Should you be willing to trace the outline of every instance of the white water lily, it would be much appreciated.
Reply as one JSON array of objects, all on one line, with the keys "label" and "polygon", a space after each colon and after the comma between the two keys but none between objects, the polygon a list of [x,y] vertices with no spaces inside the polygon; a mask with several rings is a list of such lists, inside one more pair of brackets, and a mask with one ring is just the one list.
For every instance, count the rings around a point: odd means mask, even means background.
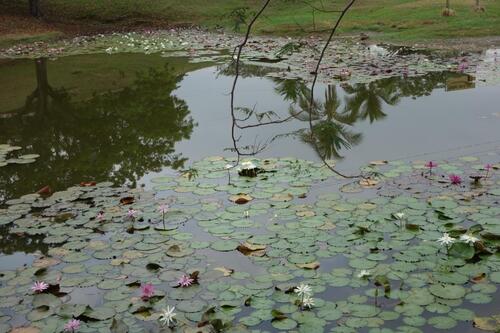
[{"label": "white water lily", "polygon": [[297,295],[302,296],[310,296],[312,293],[312,289],[309,285],[305,284],[301,284],[295,288],[294,291]]},{"label": "white water lily", "polygon": [[159,319],[160,323],[164,326],[165,325],[169,326],[174,323],[174,318],[176,315],[175,311],[174,313],[175,307],[173,307],[167,306],[167,309],[162,309],[162,313]]},{"label": "white water lily", "polygon": [[250,169],[255,169],[256,167],[256,166],[253,162],[249,161],[244,161],[246,162],[242,162],[241,164],[243,168],[243,169],[252,170]]},{"label": "white water lily", "polygon": [[442,237],[436,241],[442,245],[449,245],[455,242],[455,239],[451,237],[450,237],[448,233],[444,233]]},{"label": "white water lily", "polygon": [[473,236],[466,234],[464,234],[460,236],[460,240],[468,244],[473,244],[479,241],[479,239]]},{"label": "white water lily", "polygon": [[302,302],[302,306],[307,307],[310,309],[315,305],[313,297],[307,296],[303,298]]},{"label": "white water lily", "polygon": [[400,213],[395,213],[394,215],[397,219],[402,220],[405,216],[406,215],[402,212],[398,212]]},{"label": "white water lily", "polygon": [[225,167],[226,170],[228,170],[234,167],[234,165],[230,164],[226,164]]},{"label": "white water lily", "polygon": [[358,273],[357,277],[359,278],[363,278],[371,275],[371,273],[367,270],[361,270],[360,273]]}]

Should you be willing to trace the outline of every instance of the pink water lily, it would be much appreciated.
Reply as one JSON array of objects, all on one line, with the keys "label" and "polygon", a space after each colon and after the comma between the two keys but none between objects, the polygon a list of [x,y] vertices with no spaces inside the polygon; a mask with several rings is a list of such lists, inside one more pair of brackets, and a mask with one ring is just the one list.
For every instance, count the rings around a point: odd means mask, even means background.
[{"label": "pink water lily", "polygon": [[163,214],[166,214],[169,210],[169,206],[166,204],[161,204],[158,209],[159,212]]},{"label": "pink water lily", "polygon": [[184,287],[188,287],[193,284],[194,280],[194,279],[187,275],[183,275],[177,282],[179,286]]},{"label": "pink water lily", "polygon": [[74,319],[69,320],[64,326],[64,331],[67,332],[72,332],[72,333],[76,331],[80,328],[81,323],[80,320]]},{"label": "pink water lily", "polygon": [[426,163],[425,166],[426,167],[429,169],[429,173],[432,173],[432,169],[437,167],[438,165],[438,164],[432,161],[430,161]]},{"label": "pink water lily", "polygon": [[49,286],[47,283],[46,283],[42,281],[36,281],[31,288],[32,291],[36,293],[41,293],[50,287]]},{"label": "pink water lily", "polygon": [[150,283],[145,284],[141,285],[141,298],[143,301],[147,301],[148,300],[154,295],[155,291],[155,287]]},{"label": "pink water lily", "polygon": [[490,164],[488,163],[484,166],[484,170],[486,170],[486,177],[490,176],[489,175],[490,170],[494,167]]},{"label": "pink water lily", "polygon": [[132,208],[130,208],[127,213],[127,216],[131,218],[135,218],[137,213],[137,211]]},{"label": "pink water lily", "polygon": [[466,59],[462,59],[462,60],[458,65],[458,71],[463,72],[467,69],[469,68],[469,64],[467,60]]},{"label": "pink water lily", "polygon": [[450,174],[449,177],[449,181],[450,179],[451,184],[456,185],[457,185],[461,184],[462,180],[462,178],[458,175],[454,174]]},{"label": "pink water lily", "polygon": [[425,166],[426,167],[431,169],[437,167],[438,165],[438,164],[432,161],[430,161],[426,163]]},{"label": "pink water lily", "polygon": [[101,210],[96,216],[97,220],[102,221],[104,220],[104,214]]}]

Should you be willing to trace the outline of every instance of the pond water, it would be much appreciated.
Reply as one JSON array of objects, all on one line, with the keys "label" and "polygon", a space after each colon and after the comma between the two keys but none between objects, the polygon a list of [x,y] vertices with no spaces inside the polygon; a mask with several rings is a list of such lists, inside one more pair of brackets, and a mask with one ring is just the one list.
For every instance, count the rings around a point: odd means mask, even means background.
[{"label": "pond water", "polygon": [[[0,202],[34,191],[48,185],[55,191],[85,181],[112,181],[116,184],[138,185],[159,174],[171,174],[171,169],[187,169],[192,162],[208,156],[232,156],[231,123],[228,94],[233,79],[222,66],[209,63],[189,63],[188,58],[165,58],[158,55],[131,54],[67,56],[56,60],[4,60],[0,66],[0,109],[0,142],[23,147],[22,153],[40,154],[40,162],[32,165],[13,165],[0,168]],[[372,160],[427,159],[464,155],[469,151],[480,151],[497,148],[500,143],[499,86],[475,88],[475,82],[466,75],[439,72],[411,78],[396,77],[378,80],[368,84],[318,86],[315,95],[323,102],[328,91],[329,101],[335,106],[327,110],[352,138],[351,142],[328,149],[327,158],[345,157],[337,161],[339,169],[349,173]],[[297,96],[309,85],[295,80],[282,80],[264,76],[268,70],[248,65],[237,89],[236,106],[255,108],[255,112],[274,111],[281,119],[289,116],[291,104],[297,111]],[[297,132],[308,128],[307,116],[284,123],[241,130],[241,146],[263,145],[275,138],[257,157],[283,157],[288,156],[318,161],[317,153]],[[39,100],[33,97],[38,83],[54,92]],[[253,116],[244,125],[258,123]]]},{"label": "pond water", "polygon": [[[435,332],[452,329],[462,332],[481,332],[472,326],[473,317],[498,315],[500,271],[498,248],[499,214],[500,86],[481,86],[472,76],[453,72],[435,72],[413,77],[396,76],[357,84],[318,85],[315,94],[317,101],[312,117],[321,155],[336,162],[336,168],[346,174],[370,173],[372,184],[340,179],[326,169],[308,138],[309,116],[303,109],[310,92],[306,82],[269,76],[276,69],[246,63],[236,91],[236,106],[248,109],[236,111],[242,125],[233,141],[228,94],[233,80],[232,68],[222,63],[193,61],[186,57],[164,57],[154,54],[121,53],[69,56],[56,59],[0,60],[0,144],[22,147],[14,154],[40,154],[31,164],[11,163],[0,168],[0,204],[0,240],[0,333],[29,322],[47,332],[60,332],[65,320],[72,316],[84,320],[83,332],[108,332],[113,317],[134,331],[165,332],[156,326],[159,309],[176,304],[179,318],[192,324],[206,318],[243,324],[259,332],[285,330],[346,333]],[[246,152],[260,150],[252,159],[262,171],[257,178],[240,177],[236,171],[224,171],[224,165],[235,159],[234,145]],[[304,281],[312,285],[317,304],[309,311],[299,311],[293,287]],[[28,291],[34,279],[44,280],[69,293],[62,297],[53,292],[34,296]],[[176,278],[199,269],[200,285],[177,289]],[[152,282],[157,288],[157,298],[144,303],[139,297],[138,284]],[[448,231],[459,245],[449,250],[437,246],[436,240]],[[482,247],[457,242],[464,233],[480,236]],[[47,186],[57,194],[48,197],[22,196]],[[455,186],[448,181],[449,174],[461,175],[462,183]],[[158,204],[170,204],[166,218],[158,214]],[[439,170],[426,169],[424,162],[438,159]],[[288,122],[259,126],[255,124],[289,117]],[[243,242],[252,248],[244,255],[235,249]],[[481,183],[468,182],[468,175],[481,175]],[[182,170],[196,170],[193,179],[182,175]],[[228,331],[250,332],[242,324]],[[71,187],[94,180],[98,186]],[[494,164],[493,172],[483,170],[484,162]],[[138,217],[126,217],[131,208],[137,209]],[[369,277],[357,276],[364,268],[370,270]],[[404,211],[404,222],[394,217]],[[205,313],[211,304],[217,308],[211,313]],[[248,204],[240,193],[251,195]],[[105,224],[96,217],[103,212]]]}]

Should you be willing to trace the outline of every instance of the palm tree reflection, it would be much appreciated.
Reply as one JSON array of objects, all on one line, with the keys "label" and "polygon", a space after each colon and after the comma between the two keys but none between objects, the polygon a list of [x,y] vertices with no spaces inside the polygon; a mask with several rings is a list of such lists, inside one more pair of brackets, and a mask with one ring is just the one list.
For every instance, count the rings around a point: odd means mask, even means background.
[{"label": "palm tree reflection", "polygon": [[[276,84],[275,89],[284,99],[292,102],[288,112],[296,119],[305,122],[312,120],[312,129],[315,135],[311,135],[310,128],[301,129],[292,133],[303,141],[318,149],[317,153],[327,159],[342,159],[341,150],[347,150],[360,143],[363,137],[361,133],[356,132],[352,128],[357,122],[369,120],[370,124],[384,119],[387,115],[384,111],[384,107],[397,105],[404,96],[413,98],[428,95],[435,89],[444,88],[448,79],[461,74],[442,72],[436,72],[416,77],[393,77],[365,83],[352,84],[341,84],[341,90],[334,85],[326,87],[323,100],[316,99],[311,107],[309,106],[311,93],[306,83],[300,80],[286,80],[274,79]],[[343,95],[343,99],[339,98],[339,94]],[[316,140],[315,145],[312,140]]]}]

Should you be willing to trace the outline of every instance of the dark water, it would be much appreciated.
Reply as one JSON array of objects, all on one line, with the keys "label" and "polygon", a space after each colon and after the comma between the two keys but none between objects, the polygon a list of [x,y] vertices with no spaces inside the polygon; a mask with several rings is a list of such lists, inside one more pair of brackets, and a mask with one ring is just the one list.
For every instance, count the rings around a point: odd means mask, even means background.
[{"label": "dark water", "polygon": [[[232,82],[231,70],[215,64],[191,64],[184,58],[164,58],[158,55],[118,54],[77,56],[51,60],[3,60],[0,64],[0,142],[23,147],[22,153],[36,153],[41,155],[37,162],[27,165],[10,165],[0,169],[0,202],[35,191],[48,184],[54,191],[88,180],[111,180],[118,184],[141,185],[155,175],[189,167],[191,162],[207,156],[235,154],[226,149],[233,147],[228,93]],[[319,86],[315,92],[319,106],[313,115],[321,152],[329,158],[336,158],[339,169],[347,173],[372,160],[385,159],[423,159],[440,158],[496,149],[500,144],[500,86],[475,88],[476,83],[465,75],[439,72],[411,78],[396,77],[357,85]],[[237,88],[236,105],[253,109],[254,113],[243,125],[257,124],[256,115],[271,111],[262,121],[287,118],[292,112],[299,113],[290,122],[238,130],[238,147],[266,147],[258,156],[290,156],[307,159],[318,159],[317,153],[307,141],[309,114],[300,113],[300,104],[309,96],[308,84],[298,81],[288,81],[263,76],[269,70],[247,65]]]}]

